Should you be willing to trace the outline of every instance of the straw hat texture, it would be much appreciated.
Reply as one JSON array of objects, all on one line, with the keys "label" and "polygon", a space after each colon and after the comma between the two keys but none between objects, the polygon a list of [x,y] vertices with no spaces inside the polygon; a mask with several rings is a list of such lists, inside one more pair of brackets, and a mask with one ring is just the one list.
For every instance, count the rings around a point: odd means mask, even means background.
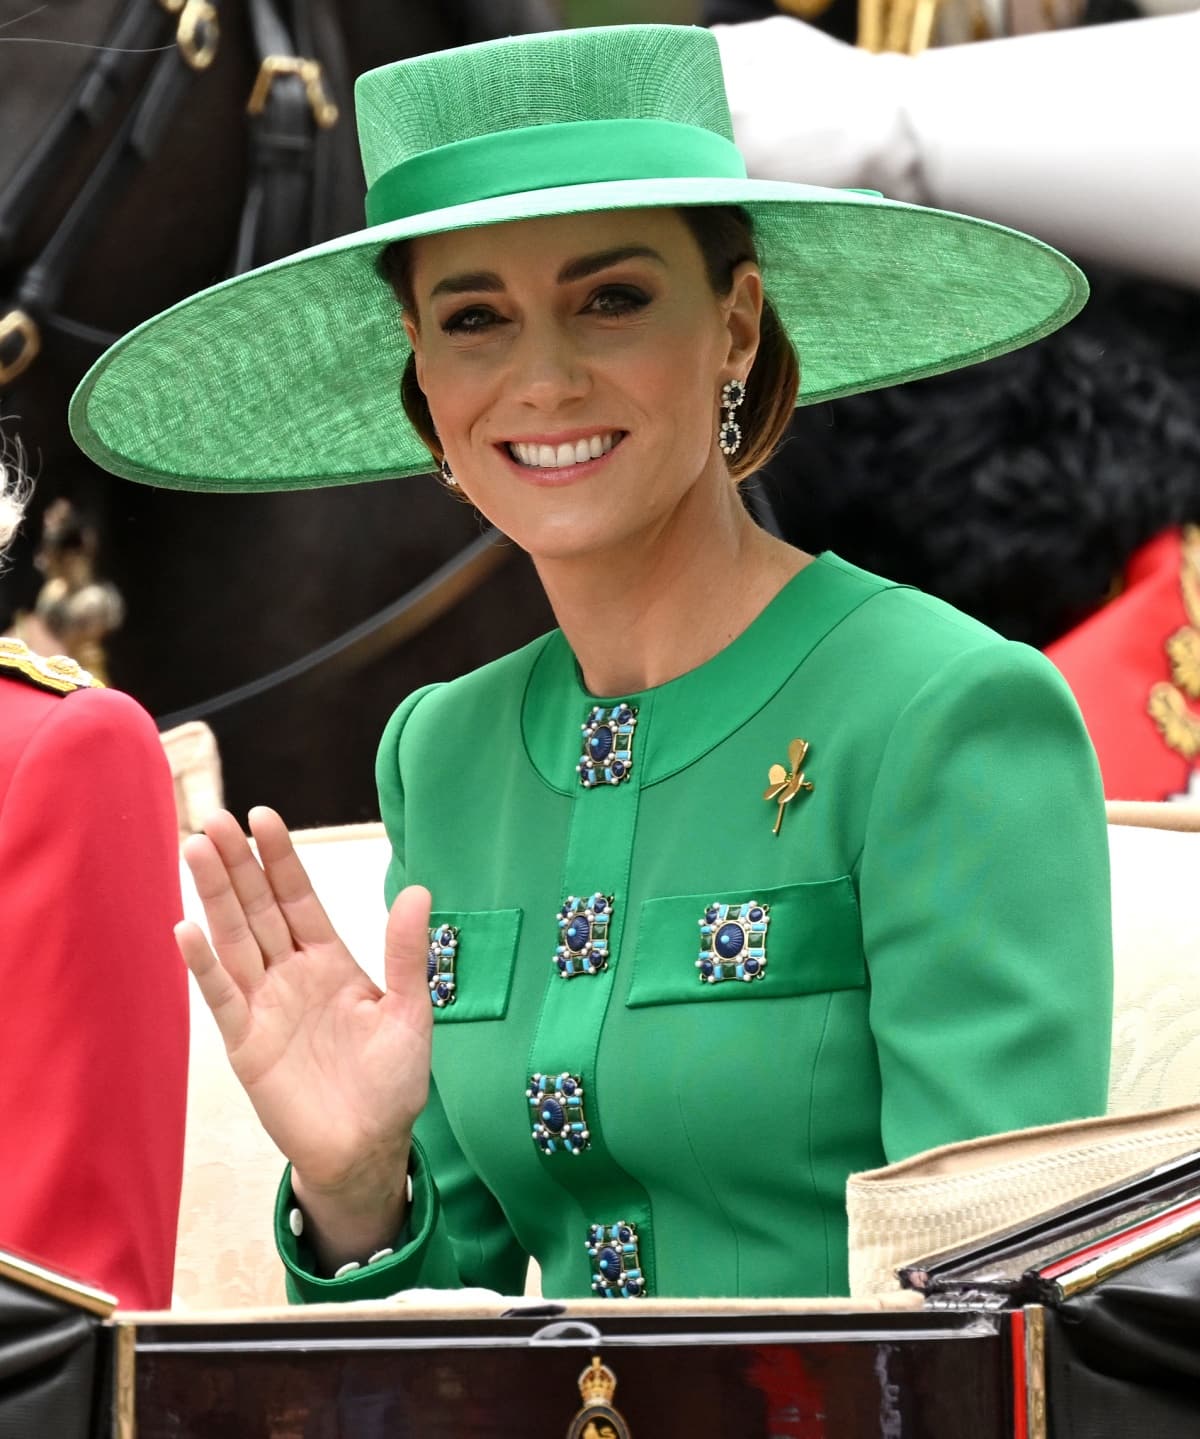
[{"label": "straw hat texture", "polygon": [[376,265],[391,241],[539,217],[631,208],[724,205],[742,206],[752,218],[767,292],[800,357],[801,405],[933,374],[998,355],[1038,339],[1067,321],[1085,301],[1087,284],[1074,265],[1047,245],[993,223],[887,200],[875,194],[748,179],[732,134],[716,42],[706,30],[680,26],[619,26],[507,38],[380,67],[357,80],[356,109],[368,190],[367,227],[219,284],[152,318],[115,344],[87,373],[71,403],[71,426],[77,442],[100,466],[131,479],[173,488],[242,491],[293,489],[429,473],[433,463],[399,404],[399,384],[409,351],[396,301]]}]

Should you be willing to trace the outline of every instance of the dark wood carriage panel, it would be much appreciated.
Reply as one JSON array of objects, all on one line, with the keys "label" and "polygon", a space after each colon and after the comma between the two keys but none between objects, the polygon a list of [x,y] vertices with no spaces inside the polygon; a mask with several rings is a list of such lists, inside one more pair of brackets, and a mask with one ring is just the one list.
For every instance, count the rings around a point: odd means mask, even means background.
[{"label": "dark wood carriage panel", "polygon": [[1012,1439],[1009,1317],[848,1314],[612,1317],[590,1320],[602,1333],[598,1344],[576,1325],[565,1334],[547,1319],[427,1320],[138,1326],[135,1381],[137,1439],[464,1439],[560,1439],[580,1405],[577,1378],[597,1352],[618,1378],[615,1402],[634,1439],[888,1439],[911,1434],[927,1439]]}]

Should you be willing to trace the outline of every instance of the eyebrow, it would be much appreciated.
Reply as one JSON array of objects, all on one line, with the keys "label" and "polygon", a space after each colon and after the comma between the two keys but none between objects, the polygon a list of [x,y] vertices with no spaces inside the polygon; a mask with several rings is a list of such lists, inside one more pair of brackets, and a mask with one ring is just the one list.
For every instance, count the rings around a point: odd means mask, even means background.
[{"label": "eyebrow", "polygon": [[[631,259],[648,259],[664,266],[666,262],[659,252],[648,246],[628,245],[589,254],[567,262],[559,271],[556,277],[558,283],[568,283],[584,278]],[[472,292],[498,293],[505,289],[504,282],[496,272],[478,271],[444,277],[432,289],[430,298],[443,294],[460,294]]]}]

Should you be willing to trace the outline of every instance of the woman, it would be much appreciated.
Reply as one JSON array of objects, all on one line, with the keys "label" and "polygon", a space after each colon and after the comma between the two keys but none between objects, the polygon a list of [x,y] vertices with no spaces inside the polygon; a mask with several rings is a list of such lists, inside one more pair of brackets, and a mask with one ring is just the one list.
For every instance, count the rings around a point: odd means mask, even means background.
[{"label": "woman", "polygon": [[1073,705],[1045,662],[944,607],[828,557],[800,554],[753,527],[735,486],[770,450],[796,400],[796,343],[809,400],[960,364],[1043,334],[1082,302],[1078,272],[1053,251],[997,228],[855,195],[740,179],[712,37],[681,27],[626,27],[502,41],[372,71],[357,87],[371,229],[192,300],[135,333],[96,367],[72,402],[76,436],[101,463],[138,480],[213,488],[291,487],[420,472],[434,456],[445,480],[532,555],[562,628],[471,676],[414,694],[396,711],[378,753],[381,807],[392,840],[385,994],[366,980],[327,923],[274,813],[251,812],[263,869],[228,815],[186,850],[215,939],[184,927],[179,944],[221,1026],[234,1066],[291,1167],[280,1194],[277,1237],[298,1299],[381,1296],[418,1281],[518,1290],[531,1253],[550,1295],[816,1294],[846,1289],[846,1173],[952,1139],[1103,1109],[1107,1067],[1110,970],[1105,834],[1096,768]]},{"label": "woman", "polygon": [[[130,697],[99,687],[72,659],[39,657],[17,639],[0,638],[0,1101],[0,1250],[10,1249],[111,1292],[126,1308],[164,1308],[170,1305],[183,1153],[188,1033],[186,978],[173,955],[172,928],[180,914],[176,819],[170,772],[152,720]],[[16,533],[27,493],[16,454],[0,452],[0,554]]]}]

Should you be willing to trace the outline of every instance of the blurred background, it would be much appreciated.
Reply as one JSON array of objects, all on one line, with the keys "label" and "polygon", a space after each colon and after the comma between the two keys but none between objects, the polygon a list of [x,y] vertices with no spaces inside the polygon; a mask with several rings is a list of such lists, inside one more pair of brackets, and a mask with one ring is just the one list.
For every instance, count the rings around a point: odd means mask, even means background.
[{"label": "blurred background", "polygon": [[[562,26],[652,21],[718,25],[739,139],[755,173],[874,188],[956,208],[926,184],[948,173],[946,134],[981,147],[962,163],[975,176],[1022,174],[1004,150],[1096,153],[1106,174],[1181,143],[1171,111],[1158,120],[1140,104],[1118,155],[1095,117],[1122,104],[1121,63],[1152,94],[1154,46],[1126,63],[1085,37],[1117,23],[1139,38],[1166,23],[1128,0],[626,0],[239,0],[0,0],[0,424],[23,441],[38,481],[36,501],[0,586],[0,627],[46,653],[66,652],[139,698],[166,730],[203,720],[216,736],[229,805],[273,804],[294,827],[374,819],[373,752],[389,713],[416,686],[455,676],[529,640],[554,623],[527,560],[431,478],[301,494],[210,497],[150,489],[103,475],[75,450],[66,431],[66,401],[85,370],[112,339],[181,296],[362,223],[363,187],[352,118],[352,77],[375,64],[471,41]],[[1200,279],[1160,259],[1149,221],[1145,238],[1083,254],[1095,299],[1073,326],[1024,352],[954,375],[800,410],[788,442],[745,496],[758,518],[808,550],[831,548],[854,562],[940,595],[1011,637],[1051,650],[1082,698],[1112,795],[1156,799],[1188,795],[1200,746],[1200,682],[1180,657],[1200,631],[1187,580],[1200,572],[1200,295]],[[998,56],[999,98],[971,103],[942,51]],[[911,155],[914,96],[950,95]],[[1053,187],[1030,165],[1038,205],[1053,207]],[[1049,62],[1059,103],[1040,119]],[[1094,234],[1119,231],[1100,198]],[[1082,75],[1092,98],[1073,102]]]}]

